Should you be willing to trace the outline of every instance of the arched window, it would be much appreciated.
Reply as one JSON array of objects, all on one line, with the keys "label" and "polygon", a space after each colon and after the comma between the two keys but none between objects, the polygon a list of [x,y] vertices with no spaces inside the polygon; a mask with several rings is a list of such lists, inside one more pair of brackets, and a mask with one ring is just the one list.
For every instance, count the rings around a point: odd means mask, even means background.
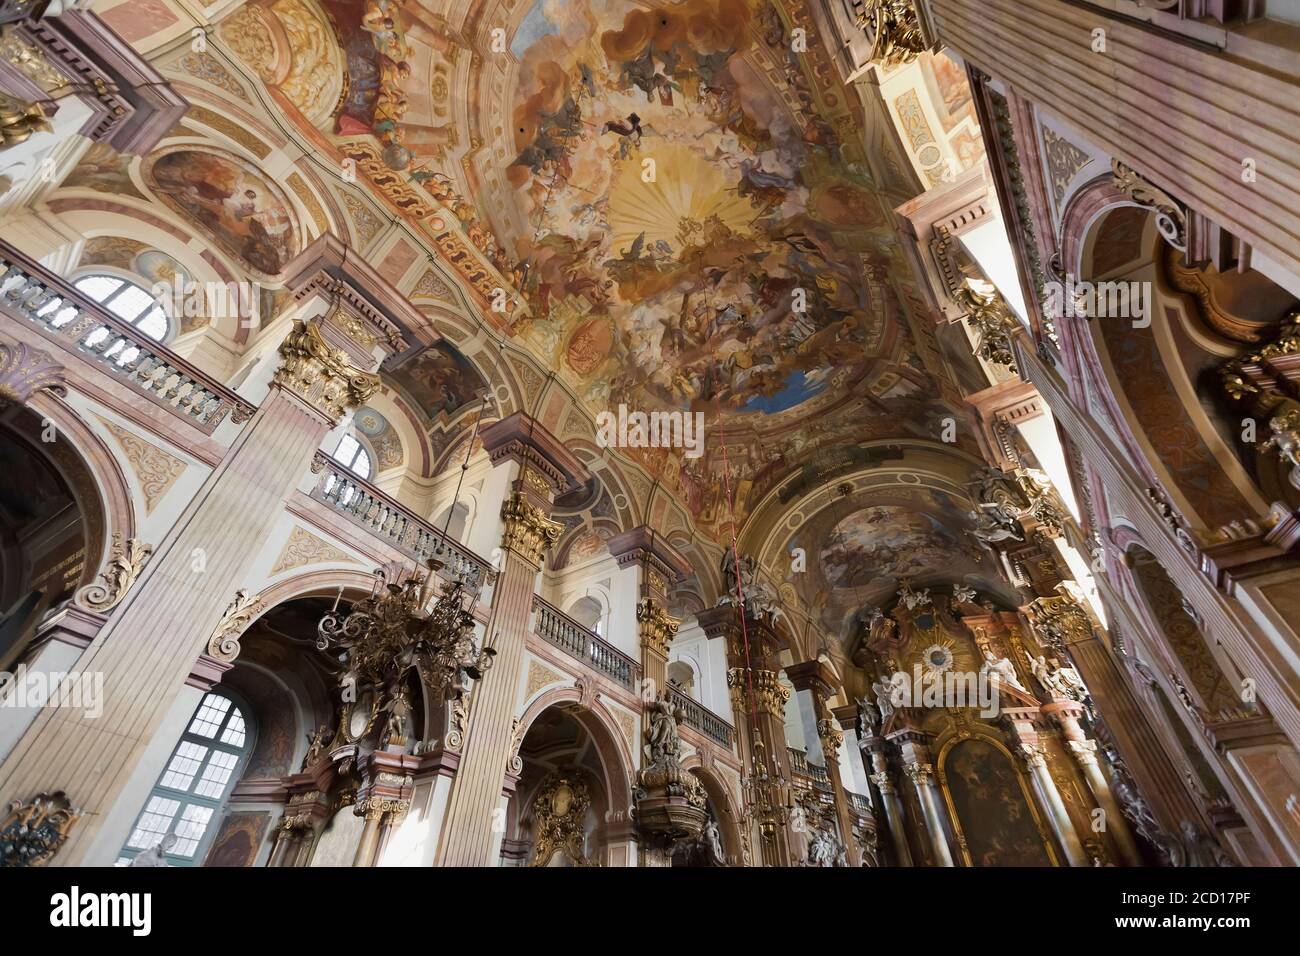
[{"label": "arched window", "polygon": [[139,329],[147,335],[160,342],[166,339],[169,329],[168,317],[156,298],[144,287],[123,277],[107,274],[90,274],[78,278],[74,284],[77,289],[90,298],[104,306],[111,313]]},{"label": "arched window", "polygon": [[362,478],[369,478],[373,470],[373,463],[368,449],[353,435],[349,433],[344,435],[330,456],[336,461]]},{"label": "arched window", "polygon": [[192,866],[200,863],[217,817],[252,748],[252,733],[243,708],[224,692],[206,693],[170,758],[161,777],[147,799],[117,860],[117,866],[125,866],[138,854],[164,841],[164,857],[170,866]]},{"label": "arched window", "polygon": [[595,599],[590,596],[582,596],[568,609],[569,616],[581,623],[598,636],[602,636],[603,622],[603,610],[601,604]]}]

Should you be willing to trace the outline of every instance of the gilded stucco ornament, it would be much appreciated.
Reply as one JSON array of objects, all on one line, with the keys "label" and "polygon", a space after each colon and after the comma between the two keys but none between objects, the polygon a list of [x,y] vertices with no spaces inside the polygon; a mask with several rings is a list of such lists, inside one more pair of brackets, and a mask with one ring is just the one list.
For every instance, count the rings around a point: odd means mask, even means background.
[{"label": "gilded stucco ornament", "polygon": [[0,868],[41,867],[54,856],[66,841],[70,830],[79,818],[81,812],[73,807],[62,790],[51,793],[41,792],[27,802],[15,800],[9,804],[8,812],[0,828]]},{"label": "gilded stucco ornament", "polygon": [[989,284],[968,279],[954,295],[954,301],[964,312],[973,329],[977,332],[978,338],[975,350],[978,356],[991,364],[1005,367],[1014,374],[1017,369],[1011,338],[1012,331],[1018,327],[1018,321],[995,288]]},{"label": "gilded stucco ornament", "polygon": [[903,65],[912,61],[927,48],[912,0],[866,0],[856,17],[856,25],[868,33],[873,42],[873,48],[869,58],[871,62],[890,67]]},{"label": "gilded stucco ornament", "polygon": [[100,575],[102,581],[90,584],[80,589],[75,596],[75,603],[84,608],[101,613],[109,611],[120,603],[139,576],[153,552],[153,547],[135,538],[129,539],[123,545],[120,533],[114,533],[111,555],[107,568]]},{"label": "gilded stucco ornament", "polygon": [[663,606],[652,599],[647,598],[638,603],[636,611],[643,643],[659,654],[666,656],[670,644],[679,629],[681,621],[671,617]]},{"label": "gilded stucco ornament", "polygon": [[1281,412],[1270,419],[1269,424],[1272,435],[1259,446],[1263,450],[1276,449],[1282,460],[1292,466],[1289,476],[1290,483],[1296,488],[1300,488],[1300,405],[1290,401]]},{"label": "gilded stucco ornament", "polygon": [[208,642],[208,654],[216,660],[233,663],[240,651],[240,638],[253,619],[263,609],[263,603],[259,596],[251,594],[247,588],[236,590],[234,599],[226,609]]},{"label": "gilded stucco ornament", "polygon": [[561,524],[549,520],[542,509],[532,504],[521,494],[516,492],[504,502],[501,514],[506,527],[503,537],[503,548],[514,552],[531,563],[539,566],[547,550],[555,544],[564,528]]},{"label": "gilded stucco ornament", "polygon": [[572,771],[554,771],[545,778],[532,805],[534,828],[536,834],[532,866],[546,867],[556,852],[562,852],[574,866],[600,865],[587,857],[584,851],[586,814],[591,802],[588,785]]},{"label": "gilded stucco ornament", "polygon": [[379,387],[379,379],[375,375],[357,370],[350,362],[345,352],[326,343],[317,325],[295,321],[293,328],[278,348],[283,361],[274,376],[274,382],[294,392],[333,420],[340,419],[347,410],[363,405]]},{"label": "gilded stucco ornament", "polygon": [[1155,211],[1157,228],[1163,238],[1171,245],[1180,250],[1185,250],[1187,245],[1187,228],[1186,215],[1179,203],[1162,190],[1151,183],[1130,167],[1117,159],[1112,159],[1113,186],[1134,202]]},{"label": "gilded stucco ornament", "polygon": [[53,128],[39,103],[23,101],[0,92],[0,151],[24,142],[37,132],[53,132]]},{"label": "gilded stucco ornament", "polygon": [[1040,597],[1027,606],[1036,631],[1047,645],[1060,652],[1068,645],[1090,637],[1092,633],[1092,623],[1086,612],[1073,595],[1063,591],[1059,597]]}]

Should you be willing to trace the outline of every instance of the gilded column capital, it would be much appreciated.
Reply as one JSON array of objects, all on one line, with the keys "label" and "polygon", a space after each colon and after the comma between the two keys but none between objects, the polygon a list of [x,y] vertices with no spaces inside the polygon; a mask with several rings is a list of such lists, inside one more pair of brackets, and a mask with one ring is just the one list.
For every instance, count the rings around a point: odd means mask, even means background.
[{"label": "gilded column capital", "polygon": [[671,617],[662,605],[650,597],[638,602],[636,613],[643,645],[666,657],[668,648],[680,625],[680,620]]},{"label": "gilded column capital", "polygon": [[323,337],[316,323],[307,324],[297,319],[278,349],[282,361],[273,378],[274,383],[296,394],[331,420],[338,420],[350,409],[362,406],[379,387],[379,377],[355,368],[343,350],[330,345]]},{"label": "gilded column capital", "polygon": [[732,693],[733,705],[738,710],[745,710],[748,702],[750,682],[752,678],[753,691],[759,709],[772,716],[784,720],[785,708],[790,696],[790,690],[781,682],[777,673],[769,670],[757,669],[748,670],[742,667],[735,667],[728,670],[728,684]]},{"label": "gilded column capital", "polygon": [[821,718],[817,724],[817,730],[828,765],[835,760],[844,739],[844,735],[837,725],[836,721],[830,718]]},{"label": "gilded column capital", "polygon": [[502,546],[505,550],[512,551],[536,567],[540,567],[546,551],[558,540],[562,530],[562,525],[549,519],[544,511],[526,499],[522,493],[516,491],[503,503],[501,515],[505,525]]},{"label": "gilded column capital", "polygon": [[913,762],[906,764],[903,768],[905,772],[915,785],[919,787],[931,785],[933,778],[933,766],[927,763]]}]

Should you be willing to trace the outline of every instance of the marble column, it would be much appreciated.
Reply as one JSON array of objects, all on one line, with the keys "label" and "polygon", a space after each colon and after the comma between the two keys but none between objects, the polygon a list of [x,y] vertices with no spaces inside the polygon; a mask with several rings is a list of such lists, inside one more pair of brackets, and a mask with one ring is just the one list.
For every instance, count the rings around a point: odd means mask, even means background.
[{"label": "marble column", "polygon": [[492,667],[472,689],[462,755],[449,799],[438,857],[440,866],[485,866],[498,864],[500,834],[494,832],[495,811],[499,810],[513,749],[513,726],[537,579],[546,553],[559,537],[561,525],[548,519],[556,495],[582,484],[589,476],[579,461],[542,426],[521,412],[485,428],[480,437],[493,462],[507,462],[519,472],[501,512],[504,529],[501,544],[503,558],[486,629],[488,643],[498,651]]},{"label": "marble column", "polygon": [[1056,720],[1060,727],[1067,746],[1078,764],[1093,795],[1104,814],[1106,831],[1113,839],[1126,863],[1132,866],[1143,866],[1144,862],[1133,835],[1100,765],[1097,755],[1097,742],[1087,738],[1079,721],[1084,706],[1074,701],[1058,701],[1044,706],[1041,710]]},{"label": "marble column", "polygon": [[907,729],[890,734],[890,738],[899,744],[904,771],[915,787],[937,865],[951,867],[955,865],[947,837],[946,814],[943,809],[927,743],[929,736],[918,731]]},{"label": "marble column", "polygon": [[904,764],[905,772],[916,788],[924,816],[926,826],[937,861],[941,866],[952,867],[954,863],[943,826],[939,800],[938,788],[934,778],[933,765],[914,761]]},{"label": "marble column", "polygon": [[1034,788],[1047,814],[1049,824],[1065,852],[1069,865],[1079,867],[1091,866],[1091,861],[1083,847],[1047,765],[1047,755],[1045,747],[1036,743],[1021,743],[1019,753],[1029,770]]}]

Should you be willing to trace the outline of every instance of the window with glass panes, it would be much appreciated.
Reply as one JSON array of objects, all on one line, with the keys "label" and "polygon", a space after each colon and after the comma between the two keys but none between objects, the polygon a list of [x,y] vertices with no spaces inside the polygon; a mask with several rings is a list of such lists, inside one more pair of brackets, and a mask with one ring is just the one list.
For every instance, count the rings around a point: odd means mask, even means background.
[{"label": "window with glass panes", "polygon": [[167,315],[157,300],[143,287],[125,278],[109,274],[90,274],[77,279],[74,284],[77,289],[106,308],[116,316],[138,328],[147,335],[160,342],[166,339],[169,328]]},{"label": "window with glass panes", "polygon": [[363,444],[354,436],[350,434],[345,434],[337,446],[331,457],[344,466],[362,478],[369,478],[372,471],[372,464],[369,452]]},{"label": "window with glass panes", "polygon": [[202,700],[135,823],[117,862],[119,866],[128,865],[134,856],[171,837],[174,842],[163,854],[169,865],[190,866],[200,863],[212,828],[251,748],[251,731],[242,708],[230,697],[218,692],[209,692]]}]

